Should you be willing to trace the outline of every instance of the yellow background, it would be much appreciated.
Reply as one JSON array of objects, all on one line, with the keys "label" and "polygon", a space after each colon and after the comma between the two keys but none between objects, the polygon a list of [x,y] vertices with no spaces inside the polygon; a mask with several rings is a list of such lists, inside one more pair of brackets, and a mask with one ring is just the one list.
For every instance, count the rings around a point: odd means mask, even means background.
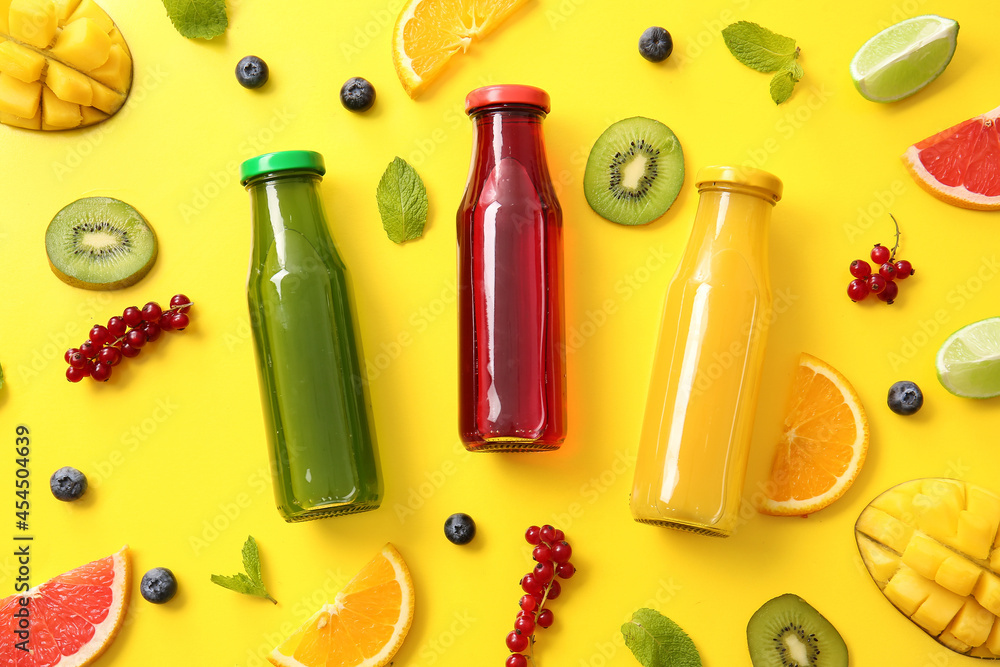
[{"label": "yellow background", "polygon": [[[13,593],[14,426],[31,428],[33,583],[130,544],[135,568],[130,621],[98,665],[261,665],[267,651],[350,578],[388,540],[400,548],[412,571],[417,591],[415,620],[396,665],[502,665],[519,595],[518,580],[532,565],[522,535],[528,524],[551,522],[566,530],[579,571],[552,605],[557,624],[539,634],[538,666],[635,665],[618,629],[637,607],[653,606],[688,630],[709,667],[748,665],[745,622],[764,601],[785,592],[799,593],[829,618],[847,641],[854,665],[972,665],[933,641],[885,601],[860,564],[852,524],[866,503],[894,483],[921,476],[954,476],[996,489],[998,400],[977,402],[949,396],[934,378],[934,354],[949,332],[998,312],[998,216],[940,204],[913,184],[897,158],[909,144],[996,106],[998,4],[985,2],[721,0],[687,3],[546,0],[534,2],[463,57],[416,102],[407,98],[392,69],[389,35],[401,0],[230,2],[230,30],[212,42],[186,40],[173,30],[158,0],[102,0],[131,45],[137,67],[131,97],[117,117],[90,130],[39,134],[0,126],[0,264],[5,272],[0,356],[7,378],[0,405],[0,509],[0,588]],[[771,270],[776,299],[788,305],[772,325],[746,489],[749,500],[767,473],[793,366],[802,350],[830,362],[852,380],[869,413],[872,446],[860,476],[841,501],[807,519],[767,518],[748,510],[735,536],[722,541],[633,523],[627,501],[662,297],[688,236],[697,203],[692,177],[702,165],[728,162],[763,167],[784,179],[786,196],[773,212]],[[381,510],[290,526],[273,506],[245,297],[250,228],[248,197],[236,181],[236,164],[265,151],[302,148],[323,152],[329,168],[322,191],[335,240],[353,274],[387,490]],[[548,159],[564,210],[570,437],[558,454],[467,455],[458,444],[454,216],[468,172],[472,127],[462,112],[465,93],[483,83],[534,83],[551,93],[553,111],[545,122]],[[595,138],[612,122],[637,114],[668,123],[683,143],[689,177],[668,214],[643,229],[614,226],[589,210],[581,189],[583,165]],[[160,256],[150,275],[133,288],[101,294],[67,287],[47,267],[42,235],[49,220],[65,203],[87,195],[109,195],[131,202],[148,218],[160,238]],[[889,106],[867,102],[852,87],[847,64],[862,42],[893,21],[936,11],[962,24],[956,56],[942,77],[910,99]],[[114,313],[179,292],[196,301],[189,330],[165,335],[103,384],[65,382],[62,353]],[[718,31],[743,18],[798,39],[805,76],[786,105],[768,99],[768,77],[740,65],[727,51]],[[396,247],[381,230],[374,194],[381,172],[396,154],[414,164],[427,185],[431,216],[422,239]],[[889,210],[904,228],[900,254],[917,268],[893,306],[848,301],[849,262],[892,238]],[[234,574],[248,533],[261,545],[265,581],[280,605],[231,593],[208,582],[210,573]],[[138,577],[154,566],[169,566],[179,578],[180,592],[170,604],[154,606],[138,597]],[[86,472],[92,488],[79,504],[57,503],[47,491],[48,475],[65,464]],[[910,419],[892,414],[884,403],[890,383],[912,379],[925,390],[925,408]],[[378,102],[367,114],[349,114],[337,101],[341,83],[356,74],[374,82]],[[638,36],[649,25],[663,25],[674,35],[675,53],[663,64],[648,64],[636,51]],[[268,61],[272,80],[259,91],[243,90],[232,75],[237,60],[250,53]],[[443,520],[458,510],[475,516],[480,531],[471,546],[455,547],[442,536]]]}]

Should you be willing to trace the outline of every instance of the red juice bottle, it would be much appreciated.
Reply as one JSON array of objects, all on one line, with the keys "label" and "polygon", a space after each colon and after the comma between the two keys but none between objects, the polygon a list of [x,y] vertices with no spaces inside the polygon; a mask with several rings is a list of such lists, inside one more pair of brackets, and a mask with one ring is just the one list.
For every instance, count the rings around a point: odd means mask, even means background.
[{"label": "red juice bottle", "polygon": [[457,216],[459,283],[459,433],[469,451],[537,451],[557,449],[564,440],[566,427],[562,269],[561,210],[549,177],[542,136],[542,122],[550,108],[548,94],[537,88],[519,85],[497,85],[476,89],[467,96],[466,109],[474,124],[474,153],[466,191]]}]

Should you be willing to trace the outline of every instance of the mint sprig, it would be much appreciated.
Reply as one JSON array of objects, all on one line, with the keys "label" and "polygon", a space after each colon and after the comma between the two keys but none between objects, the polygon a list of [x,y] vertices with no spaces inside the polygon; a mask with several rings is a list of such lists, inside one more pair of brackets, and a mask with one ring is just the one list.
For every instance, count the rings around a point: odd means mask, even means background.
[{"label": "mint sprig", "polygon": [[771,97],[776,104],[781,104],[790,97],[795,85],[803,77],[803,70],[797,61],[800,53],[795,40],[775,33],[755,23],[744,21],[739,21],[724,28],[722,34],[727,47],[736,59],[748,67],[764,73],[775,73],[770,84]]},{"label": "mint sprig", "polygon": [[211,581],[216,584],[239,593],[265,598],[276,604],[278,603],[267,591],[262,579],[261,566],[256,542],[252,536],[248,536],[242,550],[244,570],[247,572],[229,576],[211,574]]},{"label": "mint sprig", "polygon": [[376,198],[383,226],[390,240],[398,244],[421,237],[427,220],[428,204],[426,189],[417,172],[403,159],[396,156],[386,169],[377,187]]},{"label": "mint sprig", "polygon": [[172,24],[182,36],[189,38],[197,38],[210,39],[223,34],[228,25],[225,0],[162,0]]},{"label": "mint sprig", "polygon": [[702,663],[698,651],[690,637],[674,622],[653,609],[643,608],[636,611],[629,622],[622,625],[621,630],[626,644],[638,661],[645,667],[701,667]]}]

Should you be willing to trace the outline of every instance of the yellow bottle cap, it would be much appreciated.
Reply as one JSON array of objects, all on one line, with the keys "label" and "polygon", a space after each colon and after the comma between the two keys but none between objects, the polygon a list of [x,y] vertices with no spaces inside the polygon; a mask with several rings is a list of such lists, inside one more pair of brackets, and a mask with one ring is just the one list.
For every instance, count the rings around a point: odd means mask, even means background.
[{"label": "yellow bottle cap", "polygon": [[699,170],[696,180],[696,186],[699,192],[706,188],[725,185],[742,186],[757,191],[768,200],[776,202],[781,199],[783,188],[781,180],[776,176],[768,172],[756,168],[722,165],[706,166]]}]

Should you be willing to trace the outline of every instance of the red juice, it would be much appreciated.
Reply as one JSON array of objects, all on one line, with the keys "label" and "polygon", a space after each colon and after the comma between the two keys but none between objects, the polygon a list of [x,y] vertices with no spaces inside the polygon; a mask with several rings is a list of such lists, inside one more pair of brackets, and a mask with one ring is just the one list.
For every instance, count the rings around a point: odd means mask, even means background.
[{"label": "red juice", "polygon": [[475,148],[467,189],[457,217],[459,264],[459,343],[460,365],[459,429],[464,443],[470,451],[535,451],[557,449],[565,438],[565,391],[561,211],[548,174],[542,137],[542,121],[550,108],[546,92],[527,86],[493,86],[475,90],[467,97],[467,110],[475,125]]}]

